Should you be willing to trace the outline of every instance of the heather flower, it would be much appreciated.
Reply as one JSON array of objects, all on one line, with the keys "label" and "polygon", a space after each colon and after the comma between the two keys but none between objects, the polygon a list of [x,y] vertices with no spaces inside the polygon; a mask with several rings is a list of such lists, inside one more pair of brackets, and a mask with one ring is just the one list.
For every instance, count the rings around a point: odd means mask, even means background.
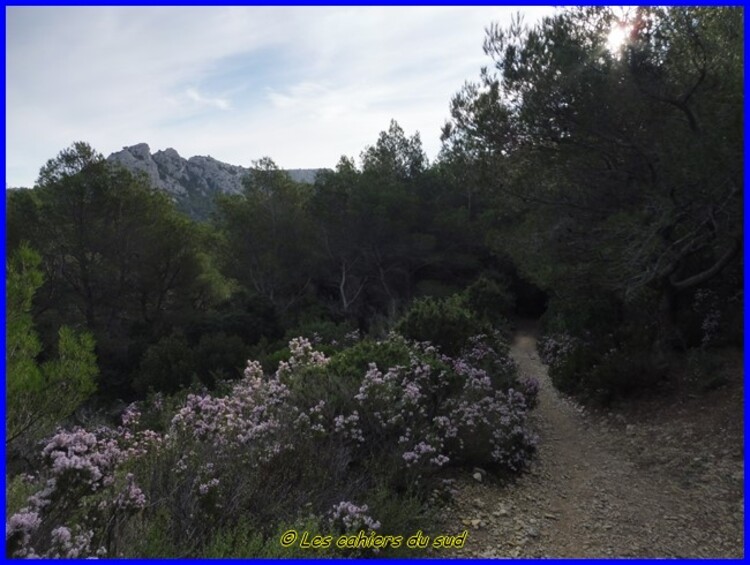
[{"label": "heather flower", "polygon": [[360,330],[356,329],[347,333],[346,333],[344,337],[345,341],[351,344],[358,342],[361,338]]},{"label": "heather flower", "polygon": [[[146,506],[147,499],[134,474],[120,472],[124,462],[137,473],[133,460],[153,453],[175,462],[172,468],[182,505],[187,504],[185,520],[209,522],[237,506],[237,468],[244,473],[272,472],[278,456],[291,457],[331,443],[344,454],[343,465],[365,453],[382,452],[386,461],[400,465],[405,477],[422,483],[450,464],[494,463],[508,470],[521,470],[527,463],[537,441],[527,425],[527,415],[539,389],[536,380],[515,380],[516,368],[503,345],[490,336],[477,336],[461,354],[451,358],[438,352],[430,343],[408,344],[400,337],[390,336],[409,356],[390,367],[370,363],[359,379],[349,405],[299,395],[299,379],[323,378],[329,360],[302,337],[289,341],[290,356],[273,375],[265,375],[259,362],[249,360],[243,376],[226,395],[190,394],[173,416],[168,435],[140,428],[140,411],[135,403],[127,407],[117,428],[60,430],[45,443],[42,454],[45,467],[37,480],[46,480],[45,486],[30,498],[26,508],[6,521],[6,533],[13,555],[74,557],[105,553],[104,548],[91,549],[91,542],[103,533],[77,526],[43,522],[52,520],[51,510],[63,496],[78,516],[82,510],[95,513],[85,525],[107,522],[107,513],[126,519]],[[381,524],[368,514],[368,506],[342,500],[326,514],[331,524],[344,531],[380,528]],[[92,493],[97,495],[88,506],[84,502]]]},{"label": "heather flower", "polygon": [[328,358],[322,353],[314,350],[313,346],[307,338],[301,337],[291,339],[288,345],[291,355],[288,361],[280,363],[276,373],[276,378],[281,378],[299,368],[305,366],[325,366],[328,362]]},{"label": "heather flower", "polygon": [[533,408],[537,404],[539,389],[540,391],[540,383],[535,377],[525,377],[519,381],[520,392],[523,394],[526,404],[529,408]]},{"label": "heather flower", "polygon": [[355,531],[366,528],[369,530],[378,530],[382,525],[367,514],[368,505],[359,506],[351,502],[346,501],[342,501],[331,508],[329,521],[333,525],[343,526],[344,531]]},{"label": "heather flower", "polygon": [[540,358],[542,362],[550,366],[558,365],[568,356],[574,352],[576,348],[582,344],[581,340],[566,334],[554,334],[541,337],[538,343]]},{"label": "heather flower", "polygon": [[164,397],[162,393],[158,392],[153,396],[152,401],[152,406],[154,410],[159,411],[163,409],[164,403]]},{"label": "heather flower", "polygon": [[278,440],[279,432],[283,427],[283,416],[291,411],[286,405],[290,393],[288,388],[275,377],[266,379],[256,373],[251,367],[250,375],[234,386],[231,393],[224,397],[214,397],[210,395],[188,395],[185,403],[172,420],[173,430],[201,442],[206,442],[224,448],[251,448],[243,451],[247,455],[252,451],[257,456],[255,461],[266,461],[284,449]]},{"label": "heather flower", "polygon": [[334,418],[334,432],[342,434],[346,438],[354,440],[361,443],[365,441],[361,428],[359,426],[360,417],[358,412],[356,410],[348,416],[339,415]]},{"label": "heather flower", "polygon": [[204,496],[211,490],[215,488],[220,484],[220,480],[217,478],[211,478],[208,482],[200,484],[198,488],[199,493]]},{"label": "heather flower", "polygon": [[81,486],[93,492],[104,486],[111,484],[113,470],[123,457],[123,453],[117,444],[116,440],[109,438],[99,438],[94,434],[81,428],[75,428],[70,431],[60,430],[48,441],[42,452],[43,459],[49,464],[53,476],[59,481],[63,479]]},{"label": "heather flower", "polygon": [[411,467],[420,461],[427,459],[431,463],[440,466],[448,462],[448,457],[442,454],[437,453],[438,449],[432,445],[424,441],[422,441],[413,446],[411,450],[404,453],[402,455],[407,467]]},{"label": "heather flower", "polygon": [[139,422],[142,415],[140,410],[138,408],[136,403],[131,403],[126,409],[123,413],[121,417],[122,425],[126,427],[132,427],[137,426]]},{"label": "heather flower", "polygon": [[247,362],[247,366],[244,372],[244,377],[251,380],[263,378],[263,370],[261,364],[257,361],[250,360]]},{"label": "heather flower", "polygon": [[145,495],[135,482],[135,478],[132,473],[128,473],[125,478],[126,480],[126,486],[123,492],[119,495],[115,501],[115,506],[121,509],[128,510],[132,510],[136,511],[145,508],[146,504],[146,499]]},{"label": "heather flower", "polygon": [[33,548],[29,547],[32,534],[38,529],[41,524],[41,519],[38,513],[27,508],[24,508],[19,512],[11,516],[6,523],[6,545],[12,556],[21,557],[29,557],[33,555]]},{"label": "heather flower", "polygon": [[[91,553],[91,543],[95,533],[91,530],[84,530],[79,527],[74,534],[67,526],[59,526],[52,531],[51,538],[51,547],[44,557],[63,558],[75,558],[89,556]],[[101,549],[96,553],[101,553]]]}]

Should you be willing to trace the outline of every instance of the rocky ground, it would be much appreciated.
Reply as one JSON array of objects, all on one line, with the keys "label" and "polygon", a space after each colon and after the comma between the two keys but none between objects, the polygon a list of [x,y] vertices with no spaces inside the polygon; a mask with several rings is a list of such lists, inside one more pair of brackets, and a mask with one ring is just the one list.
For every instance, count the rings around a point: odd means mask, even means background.
[{"label": "rocky ground", "polygon": [[523,374],[536,376],[541,382],[540,401],[533,417],[540,439],[539,451],[530,471],[511,484],[496,484],[480,470],[460,479],[455,500],[443,515],[442,530],[447,533],[470,532],[465,547],[440,556],[483,557],[743,557],[743,489],[742,358],[736,351],[727,370],[732,378],[722,388],[700,395],[686,395],[682,398],[657,398],[631,403],[625,408],[601,412],[588,412],[555,390],[537,353],[533,331],[521,331],[517,334],[512,352]]}]

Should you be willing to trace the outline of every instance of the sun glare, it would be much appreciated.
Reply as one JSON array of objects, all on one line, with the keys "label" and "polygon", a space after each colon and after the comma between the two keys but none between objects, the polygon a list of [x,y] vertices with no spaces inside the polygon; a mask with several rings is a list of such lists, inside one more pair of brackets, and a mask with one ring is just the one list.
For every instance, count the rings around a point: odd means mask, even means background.
[{"label": "sun glare", "polygon": [[628,26],[618,23],[610,31],[607,38],[607,47],[610,52],[614,54],[618,53],[627,41],[630,33],[630,29]]}]

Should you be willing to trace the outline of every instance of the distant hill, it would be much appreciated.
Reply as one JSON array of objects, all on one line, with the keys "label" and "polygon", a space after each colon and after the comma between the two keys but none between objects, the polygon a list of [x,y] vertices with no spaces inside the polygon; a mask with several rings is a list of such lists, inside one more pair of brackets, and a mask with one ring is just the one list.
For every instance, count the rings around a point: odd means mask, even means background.
[{"label": "distant hill", "polygon": [[[228,164],[207,156],[194,156],[187,159],[181,157],[173,148],[157,151],[152,154],[149,147],[145,142],[122,149],[110,155],[107,160],[119,163],[130,170],[145,172],[154,186],[167,192],[176,203],[178,207],[192,217],[199,220],[207,219],[213,209],[213,200],[218,193],[237,194],[242,191],[242,179],[252,170],[241,166]],[[292,179],[298,182],[313,183],[319,169],[292,169],[286,171]]]}]

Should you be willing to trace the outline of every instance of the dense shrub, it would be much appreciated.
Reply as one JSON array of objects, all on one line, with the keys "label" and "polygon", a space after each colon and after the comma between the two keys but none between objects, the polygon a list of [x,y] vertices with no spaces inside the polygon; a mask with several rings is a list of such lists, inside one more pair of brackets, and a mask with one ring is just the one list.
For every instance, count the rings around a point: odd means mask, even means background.
[{"label": "dense shrub", "polygon": [[480,317],[496,326],[503,325],[506,319],[512,315],[515,305],[515,297],[510,289],[510,283],[505,280],[497,280],[482,276],[464,291],[466,305]]},{"label": "dense shrub", "polygon": [[245,344],[252,345],[264,338],[271,339],[280,338],[283,334],[283,330],[273,306],[261,298],[243,292],[239,292],[217,306],[215,311],[203,313],[187,326],[185,333],[191,343],[197,343],[203,335],[208,334],[222,333],[239,336]]},{"label": "dense shrub", "polygon": [[585,376],[594,364],[594,358],[591,350],[586,342],[578,341],[573,345],[569,345],[569,337],[546,343],[543,349],[544,353],[542,358],[549,364],[549,375],[554,385],[561,391],[572,394],[584,392],[586,388]]},{"label": "dense shrub", "polygon": [[555,386],[563,392],[578,395],[586,399],[604,403],[648,390],[658,384],[664,375],[665,367],[659,364],[651,350],[633,338],[618,342],[616,334],[612,334],[609,339],[591,340],[583,340],[562,334],[541,338],[539,347],[541,359],[549,366],[549,374]]},{"label": "dense shrub", "polygon": [[656,387],[664,377],[666,367],[660,365],[649,351],[640,349],[631,345],[623,348],[613,348],[601,355],[586,377],[584,386],[591,392],[595,399],[605,403],[618,399],[642,393]]},{"label": "dense shrub", "polygon": [[439,299],[427,298],[415,301],[396,326],[395,330],[409,340],[429,342],[437,346],[445,353],[449,355],[454,355],[460,352],[468,343],[469,337],[490,331],[488,324],[477,318],[459,294],[446,299]]},{"label": "dense shrub", "polygon": [[133,380],[133,389],[142,394],[151,391],[172,393],[190,384],[197,375],[196,370],[198,362],[195,350],[191,348],[185,337],[180,334],[174,334],[166,337],[148,348],[142,359],[139,372]]},{"label": "dense shrub", "polygon": [[[505,474],[523,470],[534,450],[535,439],[526,426],[526,415],[536,389],[515,382],[515,367],[503,346],[492,336],[474,337],[460,355],[447,356],[428,343],[411,344],[398,335],[379,342],[366,340],[330,358],[315,350],[309,340],[297,337],[289,342],[289,355],[272,374],[264,374],[259,362],[249,362],[243,376],[226,395],[189,394],[170,416],[165,398],[154,394],[149,402],[128,407],[118,428],[61,430],[47,442],[26,505],[19,508],[20,490],[7,524],[8,556],[173,555],[294,555],[294,551],[280,552],[275,538],[284,527],[298,527],[318,532],[355,532],[361,529],[398,534],[420,527],[426,502],[445,488],[444,469],[459,465],[479,465]],[[169,420],[165,433],[153,430]]]},{"label": "dense shrub", "polygon": [[588,338],[609,334],[619,327],[622,321],[622,303],[612,293],[600,288],[561,289],[549,300],[548,308],[541,320],[546,333],[556,335],[565,334],[580,338]]},{"label": "dense shrub", "polygon": [[576,349],[581,344],[580,340],[567,334],[553,334],[551,335],[545,335],[540,338],[538,342],[538,350],[541,360],[547,365],[552,366],[560,363]]},{"label": "dense shrub", "polygon": [[242,374],[243,367],[246,361],[249,348],[238,335],[229,335],[222,332],[213,334],[202,335],[195,350],[198,378],[207,387],[212,388],[220,381],[238,379]]}]

